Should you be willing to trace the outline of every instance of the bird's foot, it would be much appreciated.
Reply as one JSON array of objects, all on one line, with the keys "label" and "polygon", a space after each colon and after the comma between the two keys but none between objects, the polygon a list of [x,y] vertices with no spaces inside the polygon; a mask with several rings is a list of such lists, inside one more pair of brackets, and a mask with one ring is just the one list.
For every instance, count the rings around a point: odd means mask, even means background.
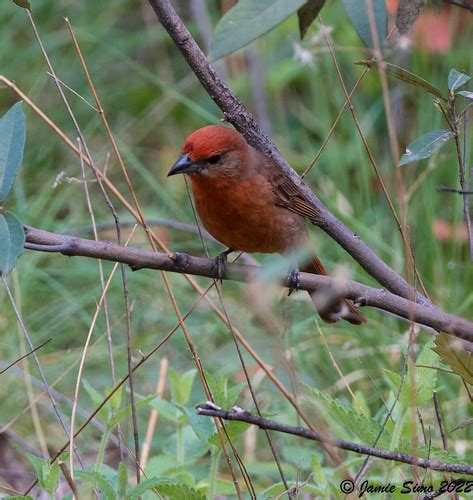
[{"label": "bird's foot", "polygon": [[214,260],[217,271],[217,276],[221,283],[223,282],[223,279],[226,275],[226,270],[228,258],[228,255],[234,251],[232,249],[228,249],[216,256]]},{"label": "bird's foot", "polygon": [[291,268],[287,276],[288,286],[289,290],[288,291],[288,296],[290,296],[293,292],[298,290],[300,282],[299,275],[300,274],[298,269],[296,268]]}]

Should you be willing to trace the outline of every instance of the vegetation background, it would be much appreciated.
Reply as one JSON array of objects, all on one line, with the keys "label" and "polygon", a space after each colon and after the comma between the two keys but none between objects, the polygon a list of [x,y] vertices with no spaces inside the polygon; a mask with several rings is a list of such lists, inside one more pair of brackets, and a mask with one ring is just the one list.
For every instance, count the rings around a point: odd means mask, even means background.
[{"label": "vegetation background", "polygon": [[[69,17],[147,219],[196,223],[183,179],[165,177],[185,138],[193,129],[219,121],[222,115],[202,89],[145,1],[116,0],[112,2],[33,1],[33,14],[46,49],[60,79],[75,92],[65,89],[97,164],[129,200],[127,188],[98,115],[88,103],[94,102],[64,20]],[[370,421],[381,423],[396,391],[396,376],[402,373],[408,338],[409,324],[374,310],[365,311],[370,321],[361,327],[321,324],[302,293],[288,299],[272,287],[252,289],[226,281],[222,287],[225,307],[232,322],[300,402],[314,423],[342,438],[364,440],[331,413],[332,403],[302,384],[315,388]],[[301,174],[311,162],[345,101],[337,75],[318,23],[314,23],[303,43],[298,40],[297,19],[293,16],[249,47],[217,64],[233,90],[264,125],[290,164]],[[9,281],[34,345],[53,339],[37,353],[47,381],[54,386],[61,412],[69,422],[80,355],[101,293],[97,261],[25,251]],[[453,142],[430,159],[404,167],[409,226],[417,269],[434,302],[445,311],[473,320],[473,268],[469,259],[460,195],[436,192],[436,186],[458,187],[458,170]],[[393,268],[404,274],[404,257],[401,240],[348,109],[306,181],[330,208]],[[91,236],[91,224],[84,193],[79,160],[26,105],[27,126],[25,157],[8,206],[26,224],[51,231]],[[6,492],[23,491],[36,475],[24,452],[53,453],[67,440],[45,395],[29,406],[44,391],[31,357],[0,375],[0,473]],[[443,7],[438,18],[429,11],[421,16],[415,36],[390,42],[387,59],[406,68],[445,90],[451,68],[473,75],[471,14],[455,7]],[[154,400],[138,409],[139,439],[143,442],[153,406],[160,411],[146,469],[148,476],[169,477],[208,495],[211,445],[203,443],[174,406]],[[14,82],[74,140],[75,131],[49,75],[25,12],[11,2],[0,2],[0,73]],[[443,448],[431,394],[438,390],[451,456],[472,463],[471,425],[449,432],[473,415],[468,391],[458,376],[432,369],[418,369],[418,408],[425,428],[426,446]],[[237,405],[254,410],[229,330],[202,301],[185,321],[204,367],[223,388],[225,376],[231,387],[241,384]],[[159,272],[128,272],[132,317],[133,354],[148,352],[177,322]],[[273,437],[288,482],[306,485],[307,494],[337,493],[335,487],[347,470],[355,475],[363,460],[346,454],[341,467],[333,467],[316,444],[277,434]],[[176,401],[180,386],[184,393],[181,403],[190,407],[206,399],[198,377],[192,383],[194,364],[181,330],[135,373],[135,388],[140,396],[155,394],[163,356],[170,362],[162,399]],[[391,196],[396,199],[395,171],[391,159],[382,94],[376,71],[366,75],[353,98],[356,113]],[[442,115],[434,107],[431,95],[389,79],[401,148],[427,131],[444,128]],[[350,90],[363,70],[352,62],[369,58],[340,2],[328,2],[321,14],[330,33],[345,83]],[[234,440],[257,491],[272,497],[283,491],[279,474],[263,433],[251,429]],[[100,394],[113,384],[103,315],[98,317],[82,378]],[[244,354],[262,410],[280,422],[299,423],[294,410],[250,357]],[[117,274],[107,296],[112,328],[113,358],[118,379],[128,372],[122,286]],[[20,356],[25,344],[4,289],[0,287],[0,369]],[[376,284],[325,234],[311,229],[313,245],[330,270],[368,284]],[[172,250],[204,255],[198,235],[158,224],[159,233]],[[412,432],[425,444],[418,420],[414,432],[408,400],[399,403],[392,423],[399,436],[392,448],[411,442]],[[104,434],[100,423],[85,429],[76,442],[86,465],[95,464]],[[101,238],[113,239],[113,222],[95,182],[88,183]],[[366,474],[369,479],[400,481],[413,476],[409,468],[376,461]],[[168,275],[181,311],[187,311],[197,296],[181,275]],[[192,33],[205,46],[209,36],[186,2],[175,2]],[[112,468],[97,468],[112,478],[120,461],[114,425],[103,462]],[[76,428],[97,404],[90,386],[81,385]],[[440,363],[429,347],[431,333],[420,329],[415,348],[432,366]],[[212,27],[232,2],[206,1]],[[120,423],[121,438],[133,449],[130,412]],[[0,85],[0,115],[19,99]],[[130,244],[147,247],[144,231],[137,229]],[[230,479],[224,459],[217,464],[220,479]],[[123,224],[133,219],[114,197]],[[438,24],[438,32],[420,25],[429,17]],[[217,491],[230,496],[229,483],[219,481]],[[472,147],[465,158],[468,169],[473,163]],[[209,253],[215,256],[221,248],[210,242]],[[272,257],[257,255],[259,262],[272,263]],[[122,408],[128,404],[128,392],[123,391]],[[133,478],[129,453],[124,456]],[[106,277],[113,266],[104,262]],[[430,42],[442,38],[441,48]],[[205,288],[207,279],[196,279]],[[218,303],[214,289],[209,295]]]}]

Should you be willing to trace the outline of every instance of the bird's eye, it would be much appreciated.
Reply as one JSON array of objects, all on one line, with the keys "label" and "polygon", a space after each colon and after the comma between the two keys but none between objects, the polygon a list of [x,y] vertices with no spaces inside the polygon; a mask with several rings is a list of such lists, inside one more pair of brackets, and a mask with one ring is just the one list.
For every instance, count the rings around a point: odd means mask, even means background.
[{"label": "bird's eye", "polygon": [[222,157],[222,155],[220,154],[216,154],[216,155],[209,157],[207,161],[211,164],[215,164],[219,162]]}]

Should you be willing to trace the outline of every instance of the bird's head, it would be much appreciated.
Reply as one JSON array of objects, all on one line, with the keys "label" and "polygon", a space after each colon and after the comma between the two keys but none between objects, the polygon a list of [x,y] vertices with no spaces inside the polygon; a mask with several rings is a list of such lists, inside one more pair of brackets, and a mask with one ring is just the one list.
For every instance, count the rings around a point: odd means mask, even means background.
[{"label": "bird's head", "polygon": [[238,176],[248,163],[250,149],[243,136],[235,130],[221,125],[212,125],[196,130],[186,139],[180,156],[169,171],[168,176],[179,174],[189,174],[193,176],[204,176],[220,178]]}]

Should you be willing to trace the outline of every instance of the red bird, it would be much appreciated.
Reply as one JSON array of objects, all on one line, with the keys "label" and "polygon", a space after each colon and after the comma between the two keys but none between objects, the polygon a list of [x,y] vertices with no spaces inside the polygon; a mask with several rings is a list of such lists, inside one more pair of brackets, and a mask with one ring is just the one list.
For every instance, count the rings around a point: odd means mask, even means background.
[{"label": "red bird", "polygon": [[[208,232],[229,249],[216,259],[219,266],[225,262],[227,254],[233,251],[273,253],[287,254],[301,246],[308,236],[304,218],[314,219],[318,216],[291,180],[268,158],[248,144],[242,135],[233,129],[218,125],[212,125],[196,130],[186,139],[180,156],[167,175],[188,174],[192,184],[192,189],[198,214]],[[365,316],[360,313],[351,301],[343,299],[335,302],[325,300],[325,305],[320,299],[320,294],[312,292],[311,297],[321,317],[325,322],[332,323],[342,319],[354,324],[360,324],[366,321]],[[302,270],[313,274],[328,275],[318,258],[314,255]]]}]

